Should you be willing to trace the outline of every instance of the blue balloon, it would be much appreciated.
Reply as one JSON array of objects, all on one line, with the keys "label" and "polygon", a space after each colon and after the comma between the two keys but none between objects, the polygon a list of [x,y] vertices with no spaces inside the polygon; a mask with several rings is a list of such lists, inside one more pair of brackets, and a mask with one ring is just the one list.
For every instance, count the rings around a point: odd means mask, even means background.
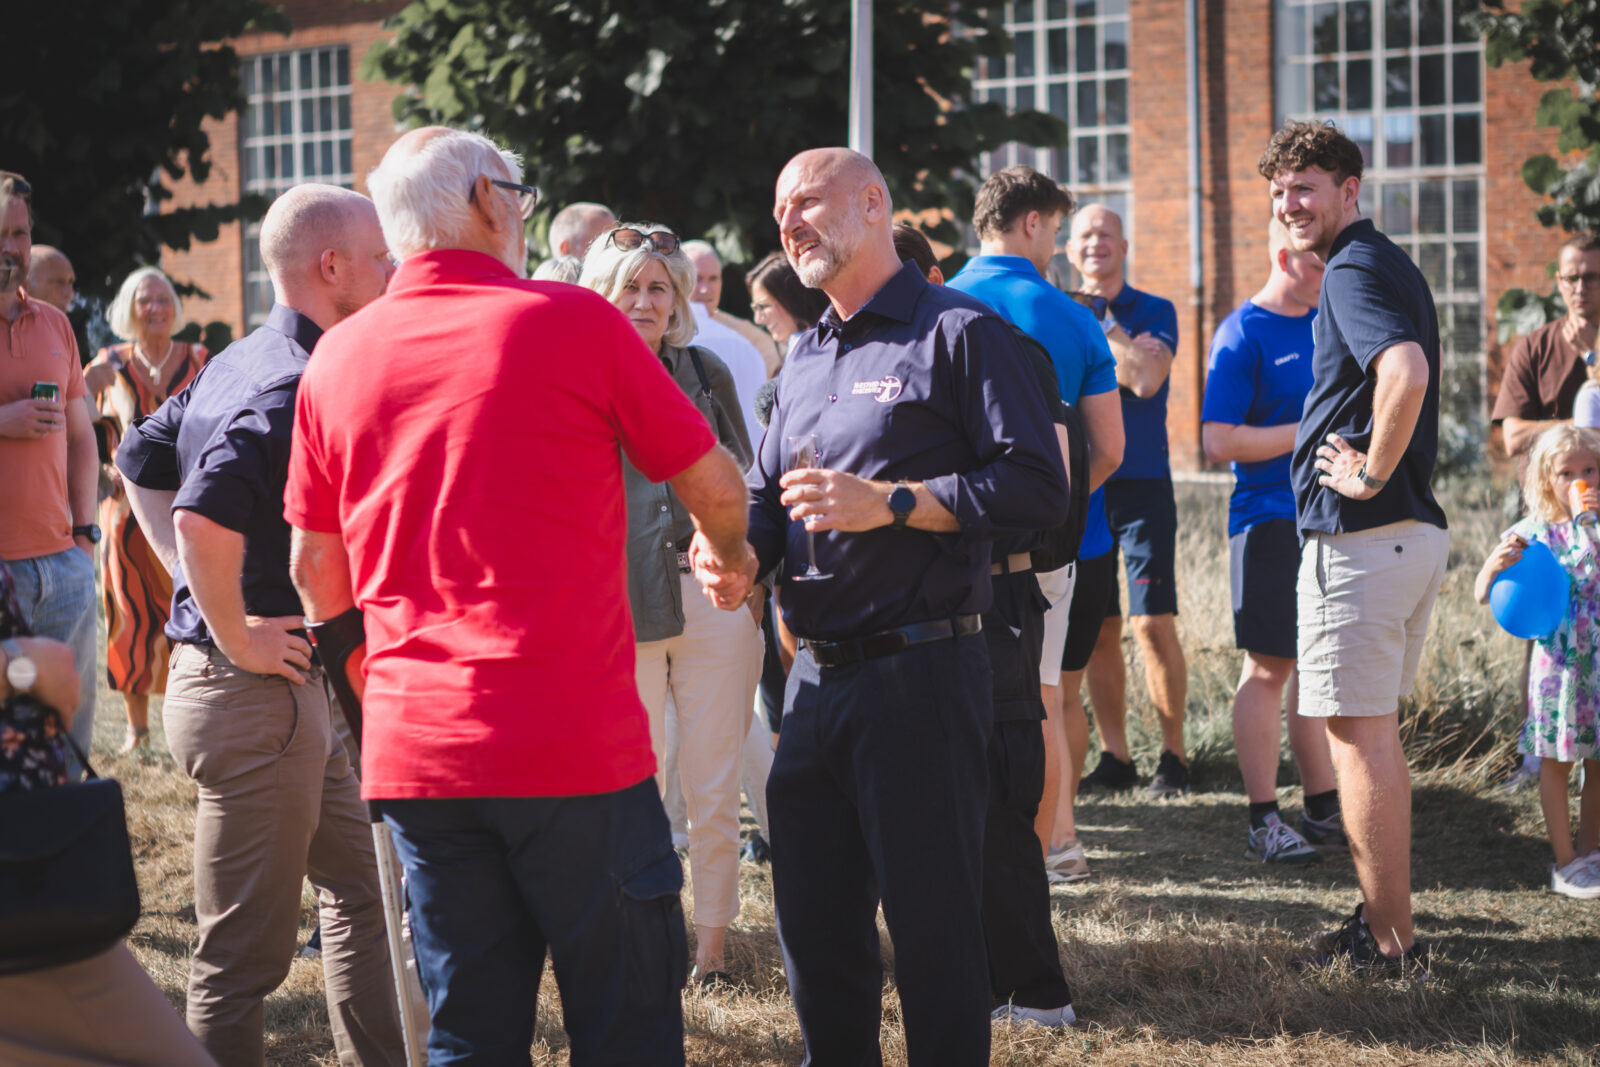
[{"label": "blue balloon", "polygon": [[1568,575],[1547,546],[1539,542],[1528,542],[1519,561],[1499,574],[1490,589],[1490,605],[1495,619],[1506,631],[1519,638],[1536,639],[1546,637],[1558,628],[1566,617],[1571,595],[1571,583]]}]

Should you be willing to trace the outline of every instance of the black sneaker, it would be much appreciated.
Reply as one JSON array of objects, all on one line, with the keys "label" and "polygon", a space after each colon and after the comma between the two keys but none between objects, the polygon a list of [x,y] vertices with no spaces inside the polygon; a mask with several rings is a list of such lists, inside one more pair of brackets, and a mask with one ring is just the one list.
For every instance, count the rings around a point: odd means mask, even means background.
[{"label": "black sneaker", "polygon": [[741,856],[744,860],[758,864],[764,864],[770,862],[770,847],[758,829],[753,832],[742,849]]},{"label": "black sneaker", "polygon": [[1146,791],[1148,796],[1156,799],[1187,795],[1190,791],[1189,779],[1186,765],[1172,752],[1163,750],[1160,756],[1157,769]]},{"label": "black sneaker", "polygon": [[1418,940],[1398,957],[1384,956],[1361,915],[1363,906],[1358,904],[1353,914],[1338,927],[1318,934],[1318,952],[1310,956],[1292,958],[1290,962],[1294,969],[1303,973],[1327,969],[1342,962],[1354,973],[1362,977],[1391,979],[1404,977],[1427,978],[1430,950],[1426,943]]},{"label": "black sneaker", "polygon": [[1081,779],[1078,791],[1080,795],[1097,791],[1110,793],[1130,790],[1138,784],[1138,775],[1133,762],[1120,760],[1107,751],[1103,751],[1096,769]]}]

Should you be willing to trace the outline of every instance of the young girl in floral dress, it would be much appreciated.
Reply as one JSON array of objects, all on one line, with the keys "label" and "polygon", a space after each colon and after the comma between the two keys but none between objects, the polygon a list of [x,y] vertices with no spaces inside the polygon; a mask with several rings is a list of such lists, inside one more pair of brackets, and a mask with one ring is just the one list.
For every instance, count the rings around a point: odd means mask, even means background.
[{"label": "young girl in floral dress", "polygon": [[[1570,493],[1573,482],[1586,481],[1590,488],[1582,494],[1579,512],[1600,510],[1600,433],[1564,424],[1543,432],[1532,448],[1524,480],[1524,496],[1531,514],[1512,527],[1486,560],[1475,583],[1478,602],[1487,603],[1491,585],[1501,572],[1519,560],[1528,543],[1537,541],[1548,547],[1570,577],[1570,599],[1566,616],[1556,630],[1535,642],[1530,668],[1527,718],[1519,747],[1522,753],[1541,756],[1540,797],[1556,862],[1551,870],[1551,887],[1554,892],[1582,899],[1600,899],[1600,740],[1597,736],[1597,710],[1600,706],[1600,528],[1592,522],[1574,522]],[[1571,833],[1567,786],[1574,761],[1585,763],[1576,846]]]}]

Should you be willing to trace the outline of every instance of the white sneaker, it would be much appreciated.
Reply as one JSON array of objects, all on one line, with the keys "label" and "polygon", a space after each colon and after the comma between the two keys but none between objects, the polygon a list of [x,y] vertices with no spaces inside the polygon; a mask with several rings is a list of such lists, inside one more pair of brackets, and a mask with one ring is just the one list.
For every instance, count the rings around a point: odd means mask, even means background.
[{"label": "white sneaker", "polygon": [[1045,868],[1047,879],[1051,884],[1065,884],[1085,880],[1091,875],[1081,841],[1075,841],[1070,845],[1059,850],[1050,850],[1045,859]]},{"label": "white sneaker", "polygon": [[992,1023],[1020,1027],[1035,1026],[1054,1029],[1068,1028],[1078,1020],[1070,1003],[1054,1009],[1038,1009],[1006,1004],[995,1009],[991,1014]]},{"label": "white sneaker", "polygon": [[1594,853],[1576,858],[1563,868],[1551,867],[1551,890],[1556,893],[1578,899],[1600,899],[1600,860]]}]

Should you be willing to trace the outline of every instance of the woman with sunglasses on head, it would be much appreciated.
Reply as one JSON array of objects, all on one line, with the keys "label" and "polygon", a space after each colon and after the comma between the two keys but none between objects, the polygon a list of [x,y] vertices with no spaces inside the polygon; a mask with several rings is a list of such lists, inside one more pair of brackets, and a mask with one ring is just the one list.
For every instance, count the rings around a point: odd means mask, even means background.
[{"label": "woman with sunglasses on head", "polygon": [[[628,513],[629,597],[636,634],[636,680],[649,716],[659,785],[665,782],[665,709],[669,693],[676,707],[678,775],[687,807],[696,940],[696,978],[705,986],[732,982],[723,971],[725,931],[738,911],[739,816],[741,755],[761,666],[761,643],[756,620],[762,602],[754,600],[752,610],[718,611],[703,594],[686,560],[694,527],[688,512],[667,484],[650,483],[623,457]],[[714,428],[720,442],[744,468],[753,458],[731,372],[711,351],[690,345],[696,326],[689,303],[696,284],[696,270],[671,230],[646,224],[629,224],[613,229],[592,243],[579,283],[600,293],[628,316],[641,337]]]},{"label": "woman with sunglasses on head", "polygon": [[792,337],[814,326],[828,307],[828,299],[822,291],[805,286],[782,252],[772,252],[745,275],[750,295],[753,320],[766,329],[778,346],[781,354],[786,354]]}]

